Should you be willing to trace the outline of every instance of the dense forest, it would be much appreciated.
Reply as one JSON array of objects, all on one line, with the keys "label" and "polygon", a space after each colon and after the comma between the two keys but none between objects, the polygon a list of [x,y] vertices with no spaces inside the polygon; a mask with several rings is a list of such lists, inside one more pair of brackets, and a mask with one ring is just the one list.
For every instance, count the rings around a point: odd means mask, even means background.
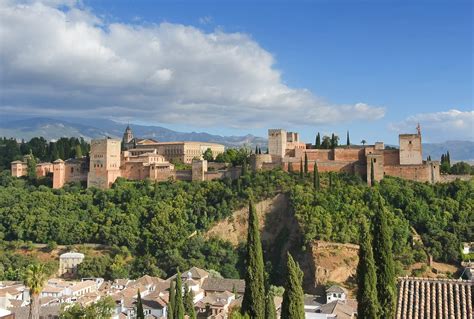
[{"label": "dense forest", "polygon": [[[374,187],[382,195],[393,231],[393,250],[399,261],[406,265],[427,257],[422,254],[421,245],[414,240],[414,234],[419,234],[428,251],[436,260],[448,262],[459,262],[461,241],[474,241],[474,182],[457,181],[447,184],[440,184],[432,185],[404,180],[396,178],[386,177]],[[317,239],[347,243],[358,243],[359,222],[364,215],[371,221],[373,213],[367,205],[370,193],[366,185],[355,176],[332,174],[331,179],[327,173],[321,176],[321,182],[327,186],[316,191],[308,182],[293,186],[291,193],[291,202],[297,218],[302,227],[303,236],[306,242]]]},{"label": "dense forest", "polygon": [[[84,243],[100,243],[114,248],[115,252],[112,256],[98,257],[93,262],[87,260],[81,267],[81,275],[104,275],[110,278],[122,277],[126,275],[136,276],[151,272],[160,274],[171,273],[177,266],[184,270],[191,265],[214,269],[229,277],[238,277],[238,252],[228,243],[218,240],[204,240],[201,235],[214,222],[230,216],[233,210],[246,205],[249,197],[259,200],[289,189],[293,181],[292,177],[281,171],[244,175],[237,181],[226,180],[197,183],[181,182],[154,183],[149,181],[134,182],[118,179],[110,190],[85,189],[78,185],[68,185],[62,189],[55,190],[45,186],[34,186],[26,179],[17,179],[4,172],[0,175],[0,239],[7,241],[31,241],[37,243],[54,243],[66,245]],[[131,263],[130,255],[134,257]]]},{"label": "dense forest", "polygon": [[35,137],[28,141],[17,142],[17,140],[12,138],[9,139],[5,138],[0,138],[0,171],[7,169],[10,169],[10,163],[15,160],[21,160],[24,155],[32,154],[40,161],[51,162],[57,159],[61,159],[65,160],[70,158],[86,156],[89,152],[91,146],[82,138],[61,138],[56,141],[48,141],[42,137]]}]

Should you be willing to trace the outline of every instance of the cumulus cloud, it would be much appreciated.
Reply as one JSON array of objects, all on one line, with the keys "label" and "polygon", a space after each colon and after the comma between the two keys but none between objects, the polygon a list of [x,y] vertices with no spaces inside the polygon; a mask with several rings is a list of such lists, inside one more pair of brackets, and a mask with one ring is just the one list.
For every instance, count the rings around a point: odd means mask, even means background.
[{"label": "cumulus cloud", "polygon": [[306,89],[291,88],[282,81],[281,73],[274,67],[275,58],[247,34],[216,31],[207,33],[195,27],[169,23],[146,25],[105,22],[88,9],[72,0],[55,0],[17,3],[6,0],[0,0],[0,86],[0,114],[14,112],[41,115],[51,115],[103,117],[125,120],[130,119],[152,122],[189,124],[195,126],[212,126],[223,125],[231,127],[332,123],[356,120],[377,120],[384,116],[384,108],[358,103],[347,105],[335,105],[319,98]]},{"label": "cumulus cloud", "polygon": [[[402,122],[389,124],[391,129],[398,132],[405,132],[414,131],[417,124],[420,123],[423,132],[428,133],[422,135],[434,138],[435,137],[439,137],[441,141],[448,140],[474,140],[474,111],[463,111],[455,109],[452,109],[444,112],[423,113],[408,117]],[[437,140],[432,140],[429,142],[434,142]]]}]

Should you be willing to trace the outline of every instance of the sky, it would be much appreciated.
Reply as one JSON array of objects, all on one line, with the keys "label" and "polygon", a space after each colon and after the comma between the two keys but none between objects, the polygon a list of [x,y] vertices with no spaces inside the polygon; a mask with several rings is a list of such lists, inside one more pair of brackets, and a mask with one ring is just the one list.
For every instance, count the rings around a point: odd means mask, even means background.
[{"label": "sky", "polygon": [[0,0],[0,116],[11,115],[65,117],[85,121],[89,118],[104,118],[133,123],[159,125],[182,131],[202,131],[224,135],[253,134],[266,137],[267,128],[280,128],[300,132],[303,141],[312,142],[316,133],[329,134],[336,132],[344,143],[346,132],[350,131],[351,143],[383,141],[396,145],[398,133],[413,133],[418,122],[421,126],[424,141],[474,140],[473,81],[473,1],[452,0],[308,1],[248,1],[182,1],[66,0],[20,1]]}]

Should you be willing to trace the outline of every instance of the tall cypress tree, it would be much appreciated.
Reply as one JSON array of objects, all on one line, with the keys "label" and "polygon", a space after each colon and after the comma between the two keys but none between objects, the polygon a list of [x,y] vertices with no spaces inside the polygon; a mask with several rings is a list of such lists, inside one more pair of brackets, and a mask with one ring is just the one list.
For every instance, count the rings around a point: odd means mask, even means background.
[{"label": "tall cypress tree", "polygon": [[140,291],[139,288],[137,294],[136,312],[136,319],[143,319],[145,318],[143,308]]},{"label": "tall cypress tree", "polygon": [[303,179],[304,175],[303,159],[300,159],[300,168],[299,172],[300,174],[300,178]]},{"label": "tall cypress tree", "polygon": [[371,201],[370,206],[374,213],[373,236],[373,249],[374,259],[376,266],[378,300],[382,309],[381,316],[383,318],[395,318],[396,294],[395,269],[392,251],[392,233],[389,227],[386,212],[384,208],[383,201],[377,190],[371,194]]},{"label": "tall cypress tree", "polygon": [[359,260],[356,272],[358,288],[357,294],[358,310],[358,318],[369,319],[379,319],[380,307],[378,302],[377,289],[377,279],[372,247],[372,241],[366,219],[364,218],[361,222],[360,226],[359,251]]},{"label": "tall cypress tree", "polygon": [[302,287],[303,273],[300,269],[298,264],[295,262],[290,254],[288,254],[287,269],[288,274],[287,279],[285,286],[285,291],[283,296],[283,300],[281,308],[281,319],[305,319],[304,304],[304,293]]},{"label": "tall cypress tree", "polygon": [[173,279],[170,284],[169,295],[168,309],[166,310],[168,311],[167,316],[168,319],[175,319],[174,315],[175,313],[176,293],[176,287],[175,282]]},{"label": "tall cypress tree", "polygon": [[265,319],[265,302],[264,267],[262,247],[260,238],[258,218],[252,200],[249,200],[249,207],[248,229],[247,242],[247,252],[245,262],[245,290],[241,310],[243,314],[248,314],[251,319]]},{"label": "tall cypress tree", "polygon": [[37,162],[35,157],[31,151],[30,149],[30,153],[27,160],[27,175],[30,180],[36,180],[37,176],[36,170]]},{"label": "tall cypress tree", "polygon": [[316,149],[320,149],[321,147],[321,139],[320,134],[318,131],[315,142],[315,147]]},{"label": "tall cypress tree", "polygon": [[267,294],[265,308],[265,318],[268,319],[277,319],[276,308],[275,310],[274,298],[273,294],[271,292]]},{"label": "tall cypress tree", "polygon": [[194,306],[194,296],[193,291],[188,288],[187,282],[184,287],[184,304],[185,312],[189,317],[191,319],[196,319],[196,314]]},{"label": "tall cypress tree", "polygon": [[308,175],[309,171],[308,162],[308,157],[306,152],[305,151],[304,164],[304,171],[305,175]]},{"label": "tall cypress tree", "polygon": [[448,150],[446,154],[447,163],[450,165],[450,154]]},{"label": "tall cypress tree", "polygon": [[349,131],[347,131],[347,135],[346,144],[348,146],[350,146],[350,142]]},{"label": "tall cypress tree", "polygon": [[320,180],[318,168],[316,160],[314,164],[313,179],[313,186],[315,190],[319,190],[320,188]]},{"label": "tall cypress tree", "polygon": [[242,170],[241,174],[242,176],[246,176],[248,174],[248,170],[247,161],[245,158],[242,164]]},{"label": "tall cypress tree", "polygon": [[176,277],[176,289],[175,302],[174,315],[174,319],[184,319],[184,312],[183,293],[182,280],[180,271],[178,270]]},{"label": "tall cypress tree", "polygon": [[372,158],[371,163],[371,167],[370,176],[371,186],[374,186],[375,182],[374,166],[374,163]]}]

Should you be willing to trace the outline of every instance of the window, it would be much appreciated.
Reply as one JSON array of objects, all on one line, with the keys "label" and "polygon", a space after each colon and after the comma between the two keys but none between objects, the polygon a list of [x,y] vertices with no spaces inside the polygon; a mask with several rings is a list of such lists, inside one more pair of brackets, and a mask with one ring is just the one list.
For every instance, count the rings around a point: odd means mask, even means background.
[{"label": "window", "polygon": [[72,166],[70,169],[71,174],[72,173],[74,172],[74,168]]}]

